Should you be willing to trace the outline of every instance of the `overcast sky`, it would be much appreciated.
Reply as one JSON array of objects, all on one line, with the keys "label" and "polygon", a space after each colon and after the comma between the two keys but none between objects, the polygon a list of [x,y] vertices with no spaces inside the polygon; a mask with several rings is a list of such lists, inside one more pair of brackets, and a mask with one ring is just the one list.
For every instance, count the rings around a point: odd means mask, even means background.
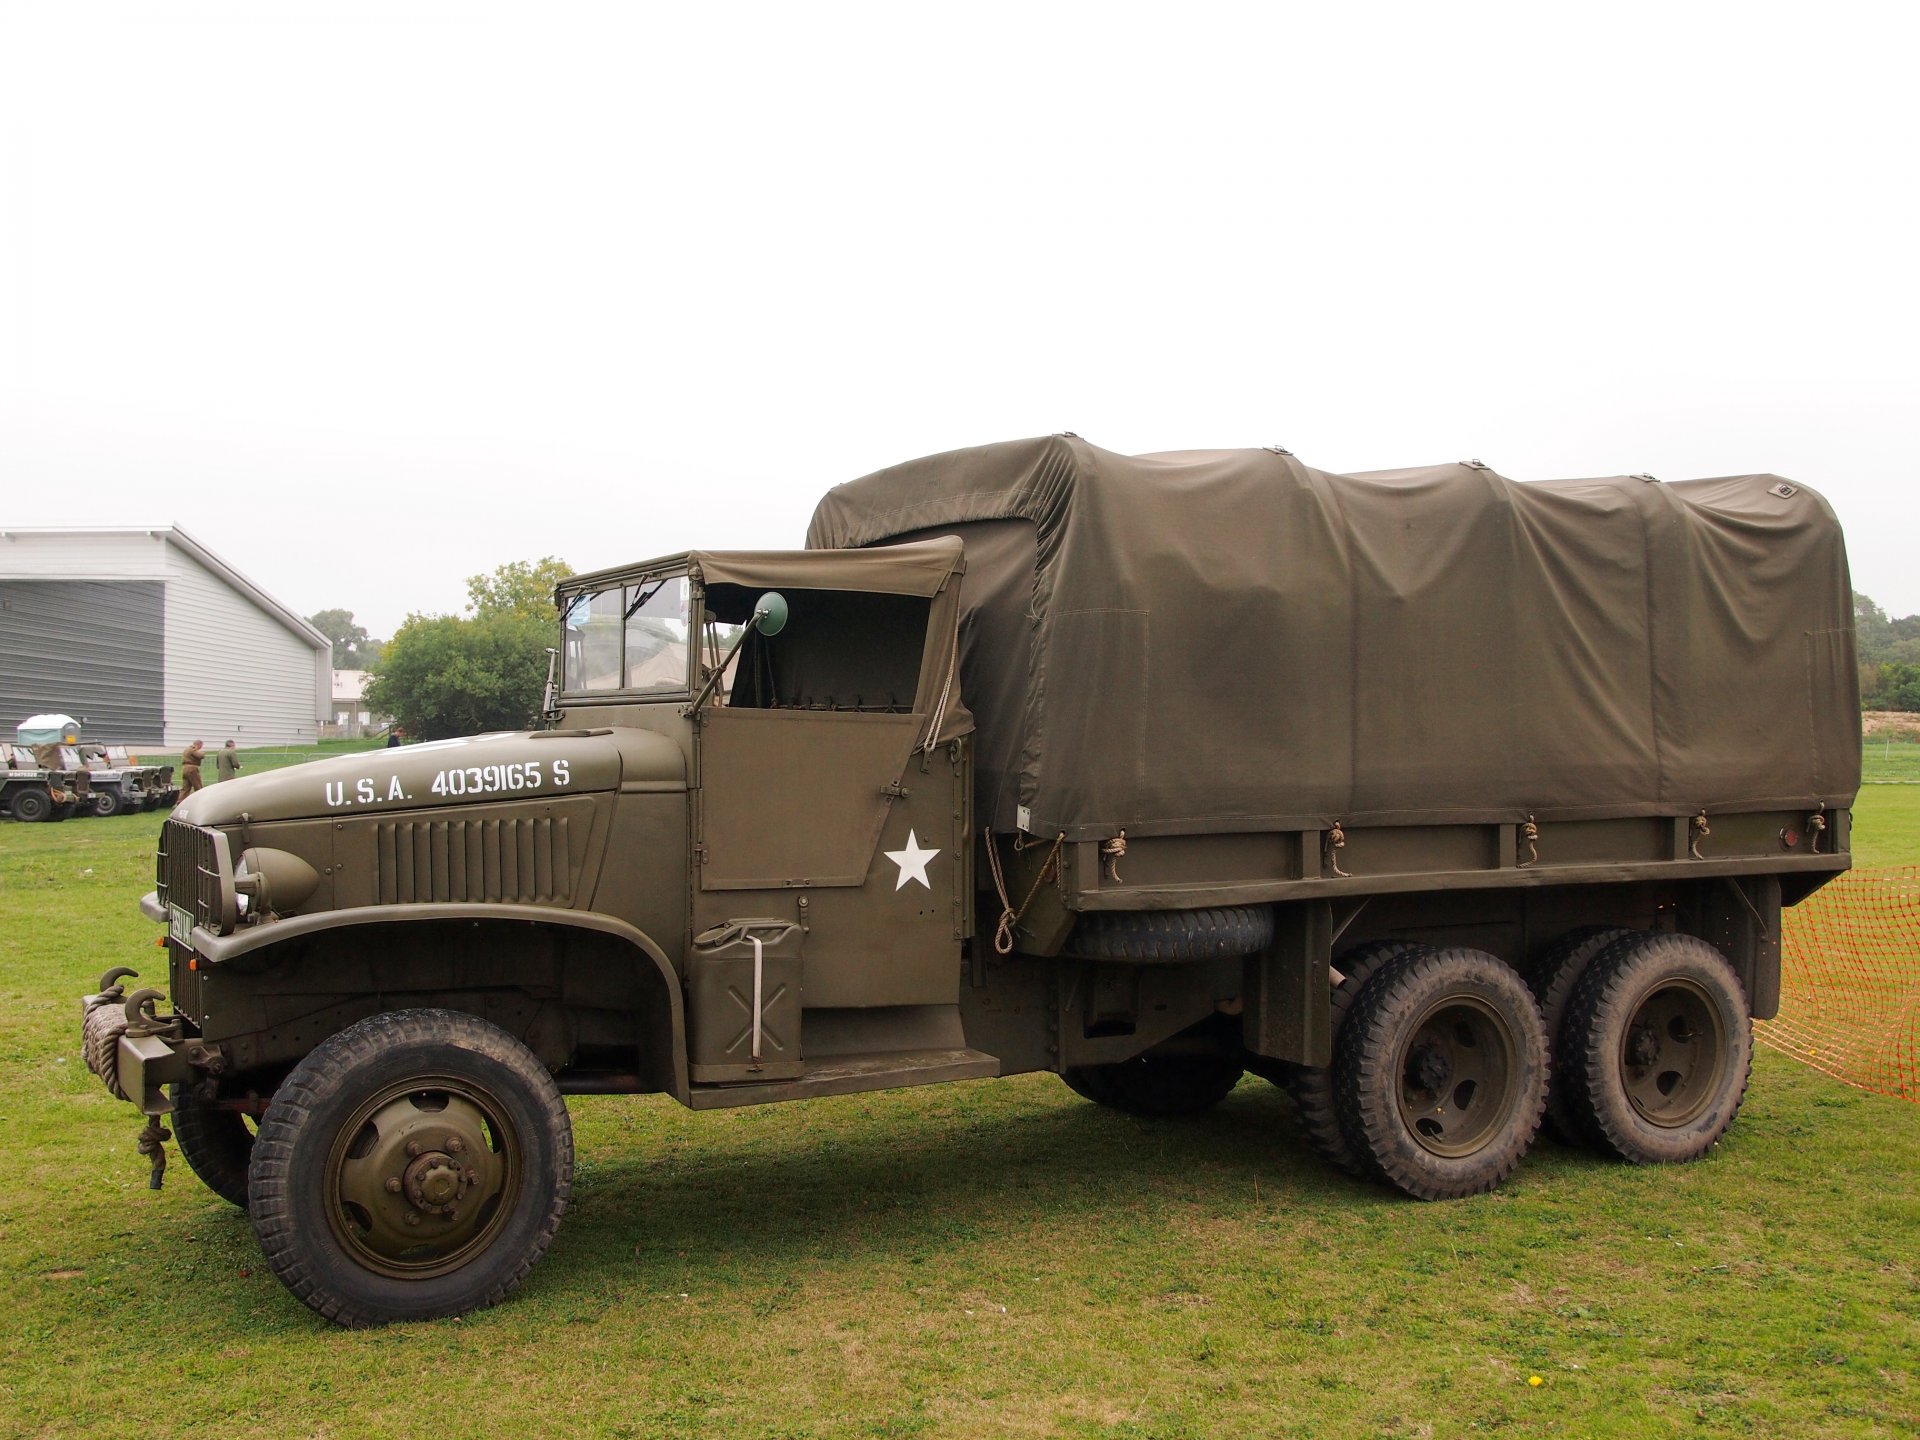
[{"label": "overcast sky", "polygon": [[1856,585],[1898,613],[1920,611],[1920,239],[1915,230],[1920,104],[1908,7],[1708,5],[1126,6],[28,5],[0,2],[0,523],[177,523],[302,614],[342,605],[383,636],[410,611],[457,611],[467,574],[550,552],[583,569],[699,546],[796,546],[825,487],[920,453],[1068,428],[1120,452],[1280,443],[1321,468],[1368,469],[1478,457],[1520,480],[1649,471],[1665,479],[1772,470],[1823,490],[1846,522]]}]

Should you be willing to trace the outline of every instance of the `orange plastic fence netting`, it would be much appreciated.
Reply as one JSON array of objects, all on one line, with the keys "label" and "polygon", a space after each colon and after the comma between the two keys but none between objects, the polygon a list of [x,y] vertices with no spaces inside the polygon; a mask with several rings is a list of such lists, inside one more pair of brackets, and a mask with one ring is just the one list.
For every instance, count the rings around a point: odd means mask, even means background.
[{"label": "orange plastic fence netting", "polygon": [[1920,866],[1849,871],[1783,916],[1782,993],[1779,1016],[1753,1026],[1757,1040],[1840,1080],[1865,1089],[1920,1102]]}]

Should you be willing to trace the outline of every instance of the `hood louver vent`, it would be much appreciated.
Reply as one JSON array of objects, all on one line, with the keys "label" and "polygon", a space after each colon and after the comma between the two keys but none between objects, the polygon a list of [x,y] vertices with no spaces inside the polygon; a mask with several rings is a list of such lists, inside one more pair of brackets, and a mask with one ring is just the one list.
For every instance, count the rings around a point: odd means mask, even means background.
[{"label": "hood louver vent", "polygon": [[575,879],[570,858],[567,816],[537,818],[382,822],[375,827],[375,865],[378,902],[384,904],[451,902],[498,902],[571,906]]}]

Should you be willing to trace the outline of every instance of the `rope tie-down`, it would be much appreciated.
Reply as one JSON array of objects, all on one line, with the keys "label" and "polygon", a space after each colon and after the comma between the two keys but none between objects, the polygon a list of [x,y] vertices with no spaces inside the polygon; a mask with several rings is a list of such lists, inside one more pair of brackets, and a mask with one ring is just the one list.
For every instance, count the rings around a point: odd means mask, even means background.
[{"label": "rope tie-down", "polygon": [[1041,888],[1057,871],[1058,858],[1065,839],[1065,831],[1059,832],[1028,893],[1017,910],[1013,907],[1006,886],[1004,875],[993,833],[989,827],[985,832],[986,847],[990,871],[1002,909],[995,933],[994,946],[996,953],[1004,956],[1012,953],[1014,946],[1014,931]]}]

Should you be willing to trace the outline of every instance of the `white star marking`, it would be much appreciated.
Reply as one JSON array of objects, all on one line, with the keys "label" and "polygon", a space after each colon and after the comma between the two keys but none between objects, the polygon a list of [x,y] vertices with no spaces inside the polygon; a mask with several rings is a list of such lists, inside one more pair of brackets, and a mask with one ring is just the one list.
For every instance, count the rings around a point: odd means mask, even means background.
[{"label": "white star marking", "polygon": [[938,847],[922,849],[919,845],[914,831],[910,828],[907,846],[901,850],[883,852],[901,869],[896,882],[896,891],[902,889],[911,878],[930,890],[931,886],[927,872],[927,867],[930,860],[941,853]]}]

